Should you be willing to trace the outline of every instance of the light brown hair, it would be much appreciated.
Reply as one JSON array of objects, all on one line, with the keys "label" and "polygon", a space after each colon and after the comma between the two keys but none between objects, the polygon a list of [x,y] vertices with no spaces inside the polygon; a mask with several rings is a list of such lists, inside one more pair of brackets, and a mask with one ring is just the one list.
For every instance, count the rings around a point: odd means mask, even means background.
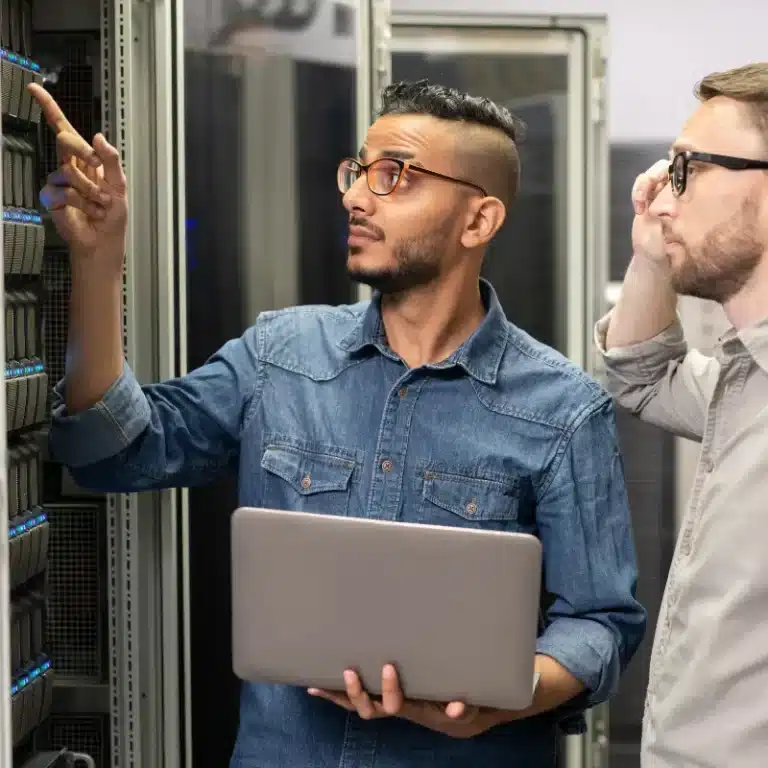
[{"label": "light brown hair", "polygon": [[746,108],[757,129],[764,135],[768,144],[768,62],[758,62],[728,70],[709,74],[698,83],[695,89],[695,95],[702,102],[707,101],[717,96],[721,96],[741,102]]}]

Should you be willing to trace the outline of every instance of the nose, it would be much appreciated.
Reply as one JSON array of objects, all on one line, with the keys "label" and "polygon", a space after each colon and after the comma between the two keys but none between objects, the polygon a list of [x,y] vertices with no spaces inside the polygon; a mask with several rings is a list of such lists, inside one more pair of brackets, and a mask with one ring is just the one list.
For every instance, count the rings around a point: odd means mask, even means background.
[{"label": "nose", "polygon": [[361,175],[343,196],[343,204],[345,208],[349,213],[356,212],[360,212],[368,216],[372,214],[375,206],[375,197],[368,187],[367,181],[364,174]]},{"label": "nose", "polygon": [[677,198],[673,195],[671,183],[667,183],[656,196],[649,207],[648,211],[650,215],[661,218],[674,216],[677,208]]}]

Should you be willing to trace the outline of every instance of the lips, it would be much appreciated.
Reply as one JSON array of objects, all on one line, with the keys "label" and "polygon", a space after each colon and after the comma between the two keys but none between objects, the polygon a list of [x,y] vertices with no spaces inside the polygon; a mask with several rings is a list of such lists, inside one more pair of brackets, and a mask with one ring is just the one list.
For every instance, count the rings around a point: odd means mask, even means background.
[{"label": "lips", "polygon": [[367,228],[359,225],[350,225],[349,232],[350,238],[354,238],[356,240],[365,240],[376,241],[382,239],[378,234]]}]

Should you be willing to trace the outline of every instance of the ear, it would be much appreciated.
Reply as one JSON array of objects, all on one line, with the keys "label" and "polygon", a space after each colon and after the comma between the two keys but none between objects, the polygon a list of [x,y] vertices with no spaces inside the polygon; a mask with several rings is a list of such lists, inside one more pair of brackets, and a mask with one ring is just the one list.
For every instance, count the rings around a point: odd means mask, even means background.
[{"label": "ear", "polygon": [[472,204],[468,210],[464,228],[461,235],[461,242],[464,248],[471,250],[486,246],[493,238],[504,223],[506,216],[506,209],[502,201],[494,197],[485,197],[478,200],[473,200]]}]

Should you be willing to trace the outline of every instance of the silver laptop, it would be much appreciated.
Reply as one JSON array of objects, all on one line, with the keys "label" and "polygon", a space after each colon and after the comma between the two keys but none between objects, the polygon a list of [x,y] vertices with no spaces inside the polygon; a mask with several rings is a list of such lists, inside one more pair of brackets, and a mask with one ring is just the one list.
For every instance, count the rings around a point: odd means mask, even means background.
[{"label": "silver laptop", "polygon": [[540,542],[532,535],[240,507],[232,520],[233,667],[240,679],[343,691],[343,670],[356,669],[370,695],[381,694],[381,669],[386,662],[396,665],[406,698],[446,702],[453,701],[504,709],[522,709],[531,704],[534,687],[534,659],[540,601],[542,558]]}]

